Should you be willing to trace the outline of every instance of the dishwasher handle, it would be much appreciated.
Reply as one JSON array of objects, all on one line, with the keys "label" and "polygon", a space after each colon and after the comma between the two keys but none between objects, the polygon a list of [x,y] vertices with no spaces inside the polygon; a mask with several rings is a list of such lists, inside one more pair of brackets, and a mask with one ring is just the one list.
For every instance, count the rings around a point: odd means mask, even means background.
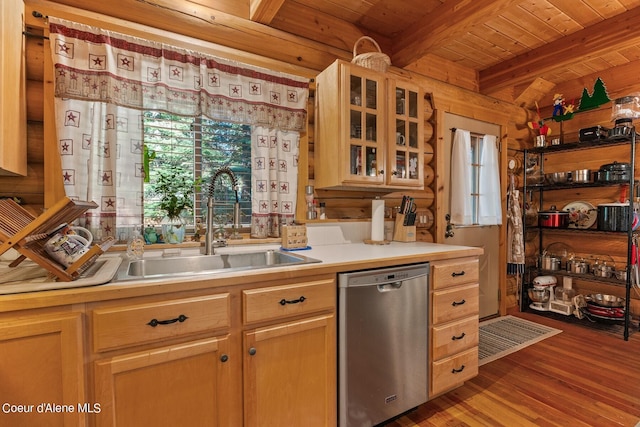
[{"label": "dishwasher handle", "polygon": [[400,281],[396,281],[398,282],[394,282],[383,284],[381,284],[377,285],[378,291],[381,292],[389,292],[399,290],[402,286],[402,282]]}]

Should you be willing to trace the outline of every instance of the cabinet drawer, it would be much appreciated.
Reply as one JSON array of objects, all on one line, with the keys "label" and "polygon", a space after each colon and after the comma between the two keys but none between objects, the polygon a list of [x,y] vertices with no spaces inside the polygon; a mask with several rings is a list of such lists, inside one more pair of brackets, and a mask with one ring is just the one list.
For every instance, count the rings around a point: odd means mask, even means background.
[{"label": "cabinet drawer", "polygon": [[478,283],[471,284],[432,292],[432,324],[435,325],[457,319],[477,314],[479,309],[479,287]]},{"label": "cabinet drawer", "polygon": [[93,349],[97,352],[187,335],[229,327],[230,323],[230,298],[228,293],[213,295],[178,299],[94,309],[92,314],[93,324]]},{"label": "cabinet drawer", "polygon": [[438,360],[478,345],[479,335],[479,324],[478,315],[474,316],[443,325],[444,326],[437,326],[432,329],[432,350],[433,360]]},{"label": "cabinet drawer", "polygon": [[432,366],[432,382],[431,393],[432,397],[443,392],[458,386],[464,382],[478,375],[478,348],[474,347],[461,353],[433,363]]},{"label": "cabinet drawer", "polygon": [[476,258],[469,258],[462,260],[454,260],[432,263],[432,289],[438,289],[468,283],[477,282],[479,279],[479,260]]},{"label": "cabinet drawer", "polygon": [[335,310],[336,300],[336,287],[335,280],[322,280],[309,282],[243,291],[243,320],[245,324],[311,313],[326,310]]}]

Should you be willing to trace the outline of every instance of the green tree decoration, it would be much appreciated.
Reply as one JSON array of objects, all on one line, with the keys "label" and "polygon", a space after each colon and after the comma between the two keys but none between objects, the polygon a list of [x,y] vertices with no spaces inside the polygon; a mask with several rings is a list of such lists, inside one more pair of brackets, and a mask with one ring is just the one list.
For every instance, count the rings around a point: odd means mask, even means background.
[{"label": "green tree decoration", "polygon": [[608,95],[606,87],[604,83],[599,76],[594,84],[593,91],[592,95],[589,94],[586,88],[584,87],[581,99],[579,109],[581,111],[591,110],[611,101]]}]

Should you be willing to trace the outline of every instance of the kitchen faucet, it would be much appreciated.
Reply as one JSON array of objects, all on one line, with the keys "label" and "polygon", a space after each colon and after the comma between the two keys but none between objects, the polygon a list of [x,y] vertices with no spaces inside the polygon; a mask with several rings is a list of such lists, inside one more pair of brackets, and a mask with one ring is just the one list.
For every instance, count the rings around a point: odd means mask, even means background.
[{"label": "kitchen faucet", "polygon": [[[228,175],[232,183],[232,188],[235,193],[235,199],[233,218],[234,229],[237,231],[240,227],[240,212],[238,192],[238,186],[237,179],[229,167],[224,166],[217,170],[214,174],[210,183],[209,188],[207,202],[207,212],[206,225],[205,242],[204,255],[214,255],[214,245],[213,238],[214,232],[213,228],[214,204],[214,191],[215,183],[218,177],[223,174]],[[225,241],[222,246],[226,245]]]}]

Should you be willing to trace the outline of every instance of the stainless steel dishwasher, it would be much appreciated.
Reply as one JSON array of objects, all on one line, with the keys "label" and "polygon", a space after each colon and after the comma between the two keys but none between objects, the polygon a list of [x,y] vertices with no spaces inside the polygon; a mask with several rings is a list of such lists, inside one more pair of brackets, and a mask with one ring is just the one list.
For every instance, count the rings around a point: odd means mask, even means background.
[{"label": "stainless steel dishwasher", "polygon": [[338,318],[339,423],[341,427],[362,427],[376,425],[428,401],[428,281],[429,267],[428,263],[339,274]]}]

